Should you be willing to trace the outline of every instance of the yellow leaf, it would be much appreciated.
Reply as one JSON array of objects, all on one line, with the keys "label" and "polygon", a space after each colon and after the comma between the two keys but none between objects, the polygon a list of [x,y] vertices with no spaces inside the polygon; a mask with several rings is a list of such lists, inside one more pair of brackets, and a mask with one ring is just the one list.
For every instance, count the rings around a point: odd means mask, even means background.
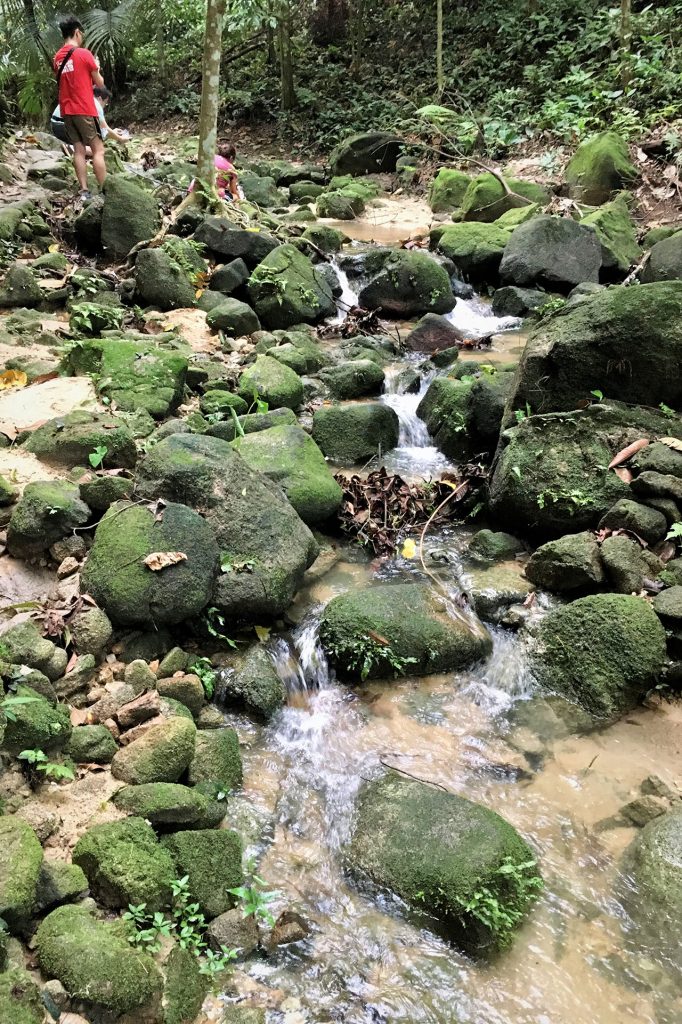
[{"label": "yellow leaf", "polygon": [[28,379],[25,372],[10,369],[0,373],[0,390],[6,390],[12,388],[22,388],[26,386]]},{"label": "yellow leaf", "polygon": [[195,294],[195,298],[198,299],[202,296],[204,290],[200,288],[196,290]]},{"label": "yellow leaf", "polygon": [[159,571],[165,568],[186,560],[188,556],[182,552],[171,552],[154,552],[144,558],[143,562],[151,571]]},{"label": "yellow leaf", "polygon": [[682,451],[682,442],[678,438],[672,437],[663,437],[659,438],[659,442],[673,449],[678,451]]},{"label": "yellow leaf", "polygon": [[50,253],[54,253],[59,251],[59,243],[52,243],[48,248],[48,252]]},{"label": "yellow leaf", "polygon": [[265,643],[269,639],[271,630],[270,628],[254,625],[254,630],[258,638],[261,643]]},{"label": "yellow leaf", "polygon": [[416,545],[414,540],[408,538],[404,543],[402,549],[402,556],[409,559],[414,558],[416,553]]}]

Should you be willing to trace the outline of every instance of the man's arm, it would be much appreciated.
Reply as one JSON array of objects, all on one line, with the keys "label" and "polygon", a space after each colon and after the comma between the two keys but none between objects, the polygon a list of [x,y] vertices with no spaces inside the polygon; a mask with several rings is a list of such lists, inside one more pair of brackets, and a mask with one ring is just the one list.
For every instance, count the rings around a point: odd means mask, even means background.
[{"label": "man's arm", "polygon": [[116,141],[122,143],[130,141],[128,136],[123,134],[119,131],[110,127],[103,118],[100,118],[101,127],[108,133],[107,137],[112,138]]},{"label": "man's arm", "polygon": [[92,52],[84,48],[81,52],[83,53],[86,63],[90,69],[92,82],[94,87],[104,88],[105,86],[104,80],[100,72],[98,62]]},{"label": "man's arm", "polygon": [[104,88],[105,84],[104,80],[101,74],[98,69],[94,69],[91,73],[92,82],[94,87]]}]

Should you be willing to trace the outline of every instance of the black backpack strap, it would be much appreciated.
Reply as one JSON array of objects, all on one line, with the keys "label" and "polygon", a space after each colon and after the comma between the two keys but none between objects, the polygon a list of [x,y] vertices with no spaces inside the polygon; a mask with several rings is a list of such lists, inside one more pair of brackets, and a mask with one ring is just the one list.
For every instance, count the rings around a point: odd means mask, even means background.
[{"label": "black backpack strap", "polygon": [[73,53],[77,47],[73,47],[68,50],[57,72],[56,79],[58,86],[60,81],[61,76],[66,64]]}]

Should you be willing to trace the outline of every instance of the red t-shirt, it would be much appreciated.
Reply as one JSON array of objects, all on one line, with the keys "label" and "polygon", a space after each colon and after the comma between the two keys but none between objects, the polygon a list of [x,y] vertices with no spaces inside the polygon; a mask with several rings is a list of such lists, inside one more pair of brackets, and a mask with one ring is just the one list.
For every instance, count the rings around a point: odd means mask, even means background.
[{"label": "red t-shirt", "polygon": [[[98,116],[93,93],[92,71],[99,71],[99,66],[93,54],[85,48],[76,48],[67,61],[62,72],[59,83],[59,104],[62,117],[66,115]],[[66,43],[56,54],[53,61],[55,74],[58,72],[63,60],[71,46]]]}]

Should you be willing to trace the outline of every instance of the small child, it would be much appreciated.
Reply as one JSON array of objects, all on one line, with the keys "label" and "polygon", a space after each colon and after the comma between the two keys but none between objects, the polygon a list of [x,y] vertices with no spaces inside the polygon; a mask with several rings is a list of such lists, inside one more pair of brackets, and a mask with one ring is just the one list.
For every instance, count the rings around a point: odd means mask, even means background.
[{"label": "small child", "polygon": [[[238,183],[238,176],[232,162],[236,157],[236,149],[231,143],[223,142],[218,145],[214,161],[214,165],[217,171],[215,185],[220,198],[233,200],[241,198]],[[196,185],[196,179],[192,179],[188,190],[191,194]]]}]

